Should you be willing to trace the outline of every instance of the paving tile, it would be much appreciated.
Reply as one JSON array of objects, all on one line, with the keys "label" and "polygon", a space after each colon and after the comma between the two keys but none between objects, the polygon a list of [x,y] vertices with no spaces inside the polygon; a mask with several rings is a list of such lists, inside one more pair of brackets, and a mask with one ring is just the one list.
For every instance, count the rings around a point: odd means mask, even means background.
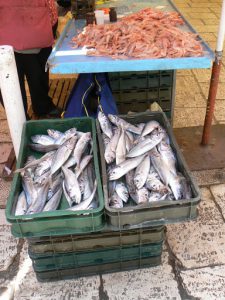
[{"label": "paving tile", "polygon": [[9,128],[6,120],[1,120],[0,123],[1,123],[0,130],[0,143],[5,142],[11,142],[11,136],[10,138]]},{"label": "paving tile", "polygon": [[224,120],[225,120],[225,100],[217,100],[215,104],[215,108],[214,113],[215,118],[217,121]]},{"label": "paving tile", "polygon": [[[216,19],[210,18],[211,16],[210,14],[209,17],[205,19],[203,19],[203,24],[208,25],[216,25],[217,24],[218,26],[219,22],[219,18]],[[198,24],[196,25],[200,25],[202,24]]]},{"label": "paving tile", "polygon": [[167,226],[167,241],[173,253],[183,268],[187,269],[205,267],[209,265],[214,265],[225,264],[225,225],[222,217],[214,202],[209,189],[203,188],[201,191],[202,195],[199,207],[199,216],[197,220],[180,224],[172,224]]},{"label": "paving tile", "polygon": [[41,300],[45,299],[52,300],[58,300],[65,299],[76,300],[80,299],[93,300],[101,299],[99,296],[100,279],[99,276],[86,277],[77,279],[62,281],[41,283],[37,281],[35,274],[31,266],[30,266],[22,281],[15,290],[14,296],[14,300],[26,300],[24,299]]},{"label": "paving tile", "polygon": [[198,93],[195,95],[189,95],[188,92],[186,96],[185,96],[178,94],[175,97],[175,108],[181,108],[185,107],[188,108],[199,107],[201,108],[206,107],[206,99],[199,93]]},{"label": "paving tile", "polygon": [[192,76],[192,71],[187,69],[188,70],[177,70],[176,73],[176,77],[188,76]]},{"label": "paving tile", "polygon": [[195,19],[200,19],[200,18],[204,20],[204,19],[208,19],[208,18],[216,20],[214,19],[217,19],[217,16],[212,12],[202,13],[204,12],[200,13],[202,12],[192,12],[190,13],[189,14],[190,18]]},{"label": "paving tile", "polygon": [[[224,83],[222,82],[220,82],[218,86],[217,95],[216,94],[216,99],[224,100],[225,98],[225,94]],[[208,98],[209,86],[209,84],[205,83],[201,83],[201,89],[205,97]]]},{"label": "paving tile", "polygon": [[0,164],[3,163],[7,162],[8,158],[12,148],[12,143],[1,143],[0,150]]},{"label": "paving tile", "polygon": [[162,263],[160,266],[138,270],[103,275],[104,289],[107,294],[107,299],[114,300],[133,300],[140,299],[144,300],[153,299],[181,299],[179,293],[177,283],[175,279],[174,274],[172,268],[168,263],[168,253],[163,251],[162,259]]},{"label": "paving tile", "polygon": [[216,25],[196,25],[195,28],[197,31],[197,32],[202,33],[202,32],[205,33],[217,33],[218,29],[218,26]]},{"label": "paving tile", "polygon": [[194,77],[188,76],[180,76],[176,81],[176,95],[182,95],[185,97],[188,95],[193,96],[197,93],[201,92],[201,90]]},{"label": "paving tile", "polygon": [[[202,126],[204,123],[205,116],[206,110],[205,108],[175,108],[174,111],[174,120],[173,127],[176,128],[185,127],[198,126]],[[213,124],[215,123],[213,120]]]},{"label": "paving tile", "polygon": [[1,190],[0,197],[0,208],[5,208],[6,203],[10,190],[11,185],[11,181],[5,181],[4,179],[0,178],[0,192]]},{"label": "paving tile", "polygon": [[18,239],[16,239],[12,236],[10,226],[7,222],[5,216],[5,210],[1,208],[0,213],[0,272],[5,271],[6,271],[11,264],[12,264],[14,259],[17,254],[17,251]]},{"label": "paving tile", "polygon": [[221,184],[219,185],[211,186],[210,189],[214,197],[216,202],[219,206],[223,215],[224,219],[225,217],[225,184]]},{"label": "paving tile", "polygon": [[208,186],[214,184],[219,184],[225,182],[225,168],[221,168],[223,169],[208,170],[198,171],[192,171],[192,174],[196,180],[198,185],[203,186],[201,185]]},{"label": "paving tile", "polygon": [[[213,33],[201,33],[201,36],[205,41],[209,42],[207,41],[216,41],[217,39],[216,35]],[[205,68],[204,70],[206,70]]]},{"label": "paving tile", "polygon": [[4,109],[0,103],[0,120],[5,120],[6,118],[5,110]]},{"label": "paving tile", "polygon": [[215,267],[208,267],[199,269],[183,271],[180,274],[181,279],[182,281],[182,285],[186,291],[189,296],[189,299],[212,300],[225,299],[225,292],[224,288],[225,284],[225,266],[217,266]]}]

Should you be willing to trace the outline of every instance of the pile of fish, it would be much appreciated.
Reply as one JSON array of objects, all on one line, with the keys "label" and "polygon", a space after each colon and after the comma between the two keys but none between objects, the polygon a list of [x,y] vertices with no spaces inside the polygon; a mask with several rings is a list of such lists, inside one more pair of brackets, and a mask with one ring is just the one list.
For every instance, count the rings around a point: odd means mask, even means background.
[{"label": "pile of fish", "polygon": [[163,12],[163,11],[151,8],[147,8],[138,12],[122,18],[118,22],[114,23],[99,25],[91,24],[85,27],[83,31],[71,39],[74,44],[74,48],[85,47],[88,49],[87,55],[98,56],[108,56],[117,59],[121,59],[136,58],[140,59],[153,58],[163,58],[167,57],[172,58],[178,57],[203,56],[203,50],[197,35],[183,30],[179,28],[184,22],[177,12]]},{"label": "pile of fish", "polygon": [[137,204],[150,203],[155,201],[189,199],[193,196],[190,185],[185,177],[179,172],[176,157],[170,145],[170,140],[164,128],[155,120],[148,121],[150,122],[133,125],[115,115],[110,115],[106,116],[103,112],[99,112],[98,119],[101,128],[104,145],[104,157],[107,164],[107,172],[109,180],[108,186],[109,198],[109,206],[116,208],[122,208],[131,198],[132,200],[129,204],[133,205]]},{"label": "pile of fish", "polygon": [[59,206],[63,193],[69,205],[68,210],[76,211],[97,208],[98,204],[95,198],[97,187],[97,181],[95,177],[92,150],[92,140],[90,132],[79,132],[76,128],[72,128],[63,133],[59,131],[52,129],[47,130],[48,135],[35,135],[31,137],[32,143],[28,145],[35,151],[46,152],[41,158],[37,159],[33,156],[29,156],[23,168],[15,170],[19,172],[22,178],[22,185],[23,189],[18,197],[15,211],[15,215],[31,214],[56,210]]}]

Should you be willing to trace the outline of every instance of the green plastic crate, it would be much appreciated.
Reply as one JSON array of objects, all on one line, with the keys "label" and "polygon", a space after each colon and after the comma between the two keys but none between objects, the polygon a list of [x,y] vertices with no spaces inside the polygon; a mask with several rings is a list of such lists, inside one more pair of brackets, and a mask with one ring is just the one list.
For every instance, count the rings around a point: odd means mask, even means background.
[{"label": "green plastic crate", "polygon": [[153,227],[149,229],[138,229],[126,231],[103,231],[100,233],[96,233],[81,235],[77,235],[57,237],[48,237],[28,239],[29,248],[31,252],[41,257],[42,253],[45,256],[50,256],[54,253],[55,254],[65,253],[79,251],[85,251],[98,250],[106,248],[112,248],[118,246],[122,247],[135,245],[142,244],[146,244],[157,243],[163,241],[165,232],[165,226],[160,226],[156,227]]},{"label": "green plastic crate", "polygon": [[85,276],[89,276],[109,273],[116,272],[138,269],[153,267],[155,267],[161,264],[161,254],[160,256],[150,257],[142,259],[142,258],[130,261],[125,261],[106,264],[97,265],[75,268],[71,268],[59,270],[40,272],[35,272],[38,281],[42,282],[46,282],[60,280],[72,279],[81,277]]},{"label": "green plastic crate", "polygon": [[69,206],[64,196],[63,196],[58,210],[50,212],[44,212],[30,215],[16,216],[14,213],[16,204],[16,200],[22,188],[21,185],[21,178],[20,174],[15,174],[13,180],[9,197],[8,198],[6,209],[6,218],[12,225],[12,234],[17,237],[53,236],[80,233],[85,233],[99,231],[105,226],[104,209],[104,204],[99,168],[97,153],[96,131],[95,124],[95,120],[91,118],[85,117],[83,118],[70,118],[61,120],[57,119],[33,121],[29,121],[25,123],[23,128],[19,155],[16,168],[19,168],[23,166],[28,155],[33,154],[37,155],[37,153],[30,150],[28,146],[31,136],[37,134],[46,134],[48,128],[51,128],[59,130],[63,132],[72,127],[76,127],[80,131],[86,132],[89,131],[92,133],[93,145],[93,151],[95,172],[98,185],[97,191],[97,195],[99,203],[99,207],[95,209],[75,212],[64,210]]},{"label": "green plastic crate", "polygon": [[191,199],[183,199],[175,201],[166,200],[162,201],[157,201],[136,206],[132,201],[128,201],[128,205],[122,208],[113,208],[109,206],[108,189],[108,180],[106,170],[106,165],[104,157],[104,151],[101,130],[97,119],[96,122],[100,153],[102,177],[103,190],[105,202],[105,210],[107,217],[107,222],[112,225],[112,226],[121,230],[125,228],[130,229],[136,227],[154,226],[191,220],[197,218],[197,207],[200,201],[200,191],[187,166],[183,156],[180,151],[168,120],[163,112],[147,112],[138,114],[122,115],[121,117],[132,124],[145,123],[151,120],[156,120],[165,128],[170,138],[170,144],[176,156],[178,164],[178,170],[183,173],[191,187],[193,196]]},{"label": "green plastic crate", "polygon": [[70,268],[77,268],[87,266],[118,262],[127,261],[135,259],[146,258],[151,257],[160,256],[162,252],[163,241],[155,244],[140,244],[135,246],[127,247],[122,247],[108,248],[86,252],[82,251],[77,251],[72,253],[56,254],[54,253],[50,256],[37,255],[36,253],[32,253],[29,249],[29,255],[33,263],[33,267],[36,272],[40,272],[54,270]]}]

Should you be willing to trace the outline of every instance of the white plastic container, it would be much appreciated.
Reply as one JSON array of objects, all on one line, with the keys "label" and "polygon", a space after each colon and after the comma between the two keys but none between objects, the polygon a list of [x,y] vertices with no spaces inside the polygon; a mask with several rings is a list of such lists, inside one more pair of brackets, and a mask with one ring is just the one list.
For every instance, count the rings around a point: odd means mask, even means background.
[{"label": "white plastic container", "polygon": [[95,10],[95,14],[96,20],[97,25],[102,24],[104,24],[104,11],[102,10]]}]

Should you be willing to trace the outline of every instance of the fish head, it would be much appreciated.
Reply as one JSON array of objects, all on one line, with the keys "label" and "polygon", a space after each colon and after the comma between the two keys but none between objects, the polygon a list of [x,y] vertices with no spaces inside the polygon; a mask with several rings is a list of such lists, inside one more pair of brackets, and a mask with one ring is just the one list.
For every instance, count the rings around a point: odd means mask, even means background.
[{"label": "fish head", "polygon": [[139,189],[140,189],[142,182],[142,178],[140,177],[142,177],[140,173],[139,173],[135,175],[134,179],[134,183],[138,190]]},{"label": "fish head", "polygon": [[116,167],[114,168],[110,170],[109,170],[108,174],[109,178],[109,180],[115,180],[119,178],[121,174],[121,170],[122,171],[120,167]]},{"label": "fish head", "polygon": [[146,188],[142,188],[138,190],[137,189],[138,201],[140,203],[144,203],[148,202],[149,193],[147,189]]},{"label": "fish head", "polygon": [[108,164],[112,163],[115,158],[115,156],[113,152],[107,152],[105,155],[105,159],[107,163]]}]

